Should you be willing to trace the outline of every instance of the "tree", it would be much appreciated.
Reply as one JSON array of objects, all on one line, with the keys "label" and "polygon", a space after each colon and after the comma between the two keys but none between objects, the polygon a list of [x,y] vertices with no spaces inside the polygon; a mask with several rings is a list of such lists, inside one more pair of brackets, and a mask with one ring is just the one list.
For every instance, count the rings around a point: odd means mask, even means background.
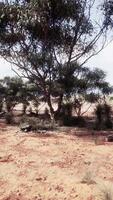
[{"label": "tree", "polygon": [[23,104],[23,114],[27,113],[26,112],[26,109],[29,104],[30,101],[34,101],[38,103],[38,98],[37,89],[35,85],[28,82],[23,81],[21,78],[17,77],[5,77],[4,79],[0,80],[0,92],[1,104],[4,104],[5,102],[6,107],[6,111],[8,112],[12,112],[14,107],[18,104],[21,103]]},{"label": "tree", "polygon": [[2,112],[4,101],[5,92],[5,88],[3,87],[3,83],[1,79],[0,82],[0,112]]},{"label": "tree", "polygon": [[[80,116],[86,113],[89,109],[93,103],[105,103],[106,99],[106,96],[112,93],[113,91],[113,87],[108,84],[110,83],[106,82],[106,74],[104,71],[97,68],[95,68],[92,70],[86,67],[82,67],[78,66],[76,69],[74,65],[73,68],[75,69],[76,75],[76,77],[74,72],[73,75],[70,73],[68,73],[68,78],[70,81],[70,85],[68,81],[68,84],[67,85],[66,80],[63,82],[63,87],[62,84],[59,88],[67,87],[64,93],[65,99],[67,104],[71,104],[72,106],[75,110],[77,116]],[[87,103],[88,103],[86,110],[82,111],[82,107]],[[70,86],[71,84],[71,88],[70,90]]]},{"label": "tree", "polygon": [[24,82],[22,81],[21,89],[20,87],[19,90],[17,94],[18,96],[18,103],[22,103],[23,105],[23,114],[26,114],[26,110],[27,108],[30,104],[31,101],[34,105],[35,102],[35,109],[38,109],[39,103],[39,97],[37,92],[37,88],[36,85],[32,84],[31,83],[27,81],[28,82],[24,81]]},{"label": "tree", "polygon": [[106,28],[110,28],[108,27],[112,28],[113,26],[113,1],[111,0],[105,0],[102,6],[102,8],[104,12],[104,24]]},{"label": "tree", "polygon": [[96,107],[95,112],[96,118],[95,129],[99,130],[104,129],[112,129],[113,125],[112,120],[112,116],[111,118],[112,114],[112,110],[111,106],[106,103],[102,104],[98,104]]},{"label": "tree", "polygon": [[9,77],[5,77],[2,81],[1,79],[1,83],[3,90],[4,88],[3,92],[4,104],[5,102],[7,112],[12,112],[12,111],[15,106],[15,105],[19,103],[21,98],[19,95],[19,91],[21,90],[23,82],[21,78],[15,77],[11,78]]},{"label": "tree", "polygon": [[[41,91],[41,93],[44,97],[47,102],[50,109],[51,118],[54,118],[55,111],[53,107],[52,102],[53,84],[56,90],[55,82],[58,86],[57,80],[62,80],[62,76],[66,81],[70,67],[73,62],[77,64],[82,65],[91,57],[101,51],[105,43],[106,39],[104,32],[105,27],[102,22],[95,22],[92,17],[92,11],[95,5],[95,0],[31,0],[27,1],[15,0],[13,1],[4,1],[0,3],[0,55],[10,62],[16,65],[21,71],[22,75],[37,85],[37,90]],[[57,112],[60,111],[64,93],[61,87],[60,92],[56,91],[58,102],[58,108]],[[99,49],[96,48],[101,37],[102,35],[103,43]],[[71,88],[71,80],[68,80],[70,84],[70,90]],[[64,75],[64,71],[66,72]]]}]

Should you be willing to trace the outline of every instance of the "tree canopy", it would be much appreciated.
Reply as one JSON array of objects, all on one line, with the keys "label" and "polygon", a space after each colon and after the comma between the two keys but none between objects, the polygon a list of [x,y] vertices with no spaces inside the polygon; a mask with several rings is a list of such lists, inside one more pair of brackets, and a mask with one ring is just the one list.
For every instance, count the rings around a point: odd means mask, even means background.
[{"label": "tree canopy", "polygon": [[30,101],[38,102],[37,89],[35,85],[28,82],[23,81],[21,78],[17,77],[4,77],[4,79],[1,79],[0,82],[0,111],[2,111],[2,109],[4,106],[5,104],[6,110],[5,108],[6,112],[12,112],[13,109],[17,104],[22,103],[23,105],[23,111],[25,114],[26,109],[29,104]]},{"label": "tree canopy", "polygon": [[109,27],[113,28],[113,1],[111,0],[107,0],[103,2],[105,3],[103,5],[104,17],[104,23],[107,29]]},{"label": "tree canopy", "polygon": [[[29,80],[37,85],[37,90],[41,92],[48,104],[50,109],[50,113],[54,113],[51,97],[55,95],[58,99],[58,111],[60,110],[63,96],[77,90],[79,86],[78,92],[82,86],[81,92],[86,85],[84,81],[84,76],[87,70],[84,68],[80,68],[88,59],[98,53],[103,48],[106,41],[106,35],[104,34],[105,26],[103,20],[103,18],[96,21],[92,16],[95,6],[95,0],[22,0],[15,0],[13,1],[0,1],[0,55],[13,64],[16,65],[21,72],[22,76],[28,78]],[[91,77],[96,74],[89,72],[87,78],[92,81],[97,77]],[[99,83],[98,88],[101,87],[101,83]],[[80,74],[80,70],[84,71]],[[99,42],[99,49],[97,47]],[[79,81],[79,76],[81,77]]]}]

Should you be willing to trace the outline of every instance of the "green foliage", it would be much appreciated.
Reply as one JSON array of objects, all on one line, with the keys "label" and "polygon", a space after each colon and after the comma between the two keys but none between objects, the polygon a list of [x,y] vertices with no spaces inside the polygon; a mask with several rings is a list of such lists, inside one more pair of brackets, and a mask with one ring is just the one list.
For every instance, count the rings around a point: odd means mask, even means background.
[{"label": "green foliage", "polygon": [[48,118],[50,118],[50,116],[48,108],[45,108],[44,115]]},{"label": "green foliage", "polygon": [[63,104],[62,108],[62,112],[64,116],[66,116],[71,117],[72,115],[72,104],[70,103],[65,103],[67,104]]},{"label": "green foliage", "polygon": [[20,100],[19,91],[21,90],[23,82],[22,79],[21,79],[17,77],[9,78],[11,77],[6,77],[1,81],[2,85],[3,89],[4,87],[4,99],[6,106],[6,108],[7,112],[11,112],[14,107],[19,101]]},{"label": "green foliage", "polygon": [[111,118],[112,111],[110,106],[109,105],[105,103],[106,104],[98,104],[95,110],[96,120],[96,122],[95,129],[101,130],[99,129],[112,129],[113,125]]},{"label": "green foliage", "polygon": [[[66,89],[66,92],[64,94],[68,100],[73,106],[78,117],[82,115],[88,111],[88,109],[86,109],[83,113],[82,108],[86,102],[89,104],[88,108],[89,107],[90,108],[90,104],[98,102],[103,99],[105,99],[105,97],[111,93],[112,93],[113,89],[106,81],[106,79],[105,81],[106,75],[104,71],[97,68],[91,70],[86,67],[81,67],[75,68],[76,64],[75,66],[73,66],[74,71],[73,74],[73,79],[67,75],[68,79],[70,79],[73,83],[73,85],[71,85],[71,90],[69,87],[68,93]],[[66,84],[65,87],[67,86]]]},{"label": "green foliage", "polygon": [[107,29],[110,25],[110,29],[111,28],[113,27],[113,1],[111,0],[105,0],[102,6],[102,8],[104,12],[104,18],[105,16],[104,20],[104,24]]},{"label": "green foliage", "polygon": [[111,129],[113,126],[112,120],[111,119],[112,111],[111,106],[110,106],[107,104],[104,105],[104,106],[106,118],[105,121],[105,127],[109,129]]},{"label": "green foliage", "polygon": [[7,124],[13,124],[14,122],[13,114],[10,112],[5,114],[5,119]]},{"label": "green foliage", "polygon": [[63,119],[63,125],[66,126],[72,127],[70,126],[77,127],[75,126],[80,127],[85,127],[86,123],[85,119],[82,117],[76,117],[70,116],[72,117],[66,116],[64,116]]},{"label": "green foliage", "polygon": [[50,120],[46,119],[41,119],[37,117],[38,118],[34,117],[23,116],[21,119],[20,126],[21,127],[23,125],[28,125],[32,128],[30,129],[34,131],[43,130],[51,130],[52,129]]},{"label": "green foliage", "polygon": [[[53,1],[49,0],[44,1],[37,0],[39,1],[28,1],[30,2],[24,1],[15,1],[8,3],[10,4],[5,4],[1,3],[1,14],[0,12],[1,25],[4,36],[4,38],[2,34],[2,43],[6,42],[12,45],[17,43],[18,42],[25,40],[25,36],[23,32],[22,33],[21,28],[25,30],[26,35],[28,34],[32,37],[27,39],[33,39],[41,41],[45,43],[47,48],[48,44],[49,46],[53,45],[58,46],[62,46],[66,45],[66,47],[69,47],[71,42],[73,41],[74,33],[74,32],[78,30],[74,29],[79,27],[79,31],[83,36],[85,39],[84,35],[86,34],[90,36],[91,36],[91,32],[93,31],[93,26],[91,22],[92,21],[88,19],[85,11],[89,8],[90,4],[86,6],[86,1],[84,0],[76,1],[70,0],[72,1],[56,0]],[[8,34],[6,28],[9,24],[9,22],[11,23],[9,27],[13,25],[13,29],[17,29],[13,33],[9,30]],[[82,23],[79,24],[78,27],[74,27],[79,23],[79,20],[82,20]],[[46,36],[47,41],[48,42],[44,41]],[[81,49],[82,47],[77,46]]]},{"label": "green foliage", "polygon": [[[24,77],[28,78],[30,82],[36,84],[38,92],[46,101],[50,109],[50,113],[53,114],[54,110],[51,98],[53,96],[57,97],[58,101],[58,112],[62,105],[63,97],[73,94],[84,94],[86,90],[90,87],[90,94],[91,92],[91,84],[94,83],[93,78],[97,80],[102,75],[98,70],[95,77],[91,73],[87,75],[90,76],[91,83],[87,86],[86,75],[88,69],[84,68],[79,68],[79,62],[82,66],[89,58],[95,54],[97,44],[104,32],[103,23],[96,22],[91,15],[95,5],[93,0],[55,0],[33,0],[25,1],[15,0],[13,1],[0,1],[0,55],[2,56],[10,62],[17,65]],[[26,104],[26,98],[23,103]]]},{"label": "green foliage", "polygon": [[0,80],[0,94],[1,104],[1,108],[2,110],[2,106],[5,102],[6,110],[8,112],[12,112],[13,108],[19,103],[22,103],[23,105],[23,113],[25,114],[27,106],[28,106],[30,101],[34,101],[38,103],[37,90],[37,89],[34,85],[27,82],[24,82],[21,78],[15,77],[9,78],[11,77],[6,77],[2,80]]}]

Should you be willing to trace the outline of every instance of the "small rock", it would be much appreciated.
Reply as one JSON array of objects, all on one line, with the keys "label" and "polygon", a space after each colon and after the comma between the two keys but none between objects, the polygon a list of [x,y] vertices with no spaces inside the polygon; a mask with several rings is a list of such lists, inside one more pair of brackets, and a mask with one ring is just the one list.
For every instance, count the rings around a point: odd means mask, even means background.
[{"label": "small rock", "polygon": [[35,179],[37,180],[35,181],[42,181],[42,178],[40,177]]}]

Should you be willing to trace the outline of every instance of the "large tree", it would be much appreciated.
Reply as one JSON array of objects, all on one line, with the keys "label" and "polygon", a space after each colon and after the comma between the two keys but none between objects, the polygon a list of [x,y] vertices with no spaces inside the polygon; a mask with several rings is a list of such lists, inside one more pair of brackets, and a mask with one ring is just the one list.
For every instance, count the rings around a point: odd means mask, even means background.
[{"label": "large tree", "polygon": [[[55,112],[53,107],[51,98],[53,91],[56,87],[54,85],[58,80],[61,81],[63,77],[70,83],[70,80],[67,79],[70,72],[70,67],[72,63],[80,66],[84,64],[88,59],[98,53],[103,47],[105,43],[106,39],[104,32],[105,25],[102,20],[93,19],[94,15],[92,15],[95,9],[95,0],[31,0],[25,1],[17,0],[11,1],[5,0],[7,1],[0,2],[0,55],[2,56],[10,62],[16,65],[20,69],[23,76],[27,78],[31,81],[35,83],[45,98],[49,106],[51,115],[53,117]],[[60,92],[56,92],[58,100],[58,111],[60,111],[62,101],[64,93],[61,86]],[[76,74],[74,69],[73,71],[73,75]],[[97,47],[100,40],[99,49]],[[64,75],[64,70],[66,72]],[[71,90],[71,84],[70,87]]]}]

